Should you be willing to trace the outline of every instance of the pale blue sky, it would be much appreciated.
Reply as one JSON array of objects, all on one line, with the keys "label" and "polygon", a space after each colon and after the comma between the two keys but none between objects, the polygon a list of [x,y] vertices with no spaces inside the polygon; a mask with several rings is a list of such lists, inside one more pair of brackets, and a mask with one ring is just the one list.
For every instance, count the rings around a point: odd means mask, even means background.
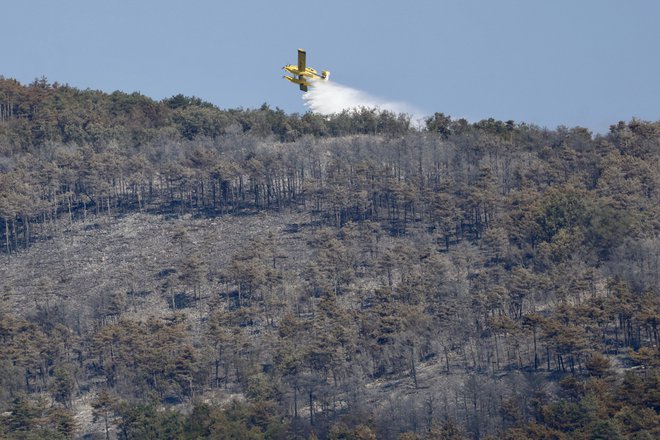
[{"label": "pale blue sky", "polygon": [[288,112],[305,112],[298,89],[281,79],[283,64],[294,63],[298,46],[307,49],[309,66],[331,70],[333,80],[385,99],[405,102],[429,113],[440,112],[474,121],[485,118],[512,119],[553,128],[560,124],[585,127],[604,133],[610,124],[633,117],[649,120],[660,120],[660,1],[656,0],[413,0],[399,1],[377,0],[274,1],[256,0],[214,1],[128,0],[34,0],[22,2],[1,0],[0,74],[27,83],[40,76],[84,89],[137,91],[159,100],[179,93],[194,95],[224,108],[255,108],[265,102]]}]

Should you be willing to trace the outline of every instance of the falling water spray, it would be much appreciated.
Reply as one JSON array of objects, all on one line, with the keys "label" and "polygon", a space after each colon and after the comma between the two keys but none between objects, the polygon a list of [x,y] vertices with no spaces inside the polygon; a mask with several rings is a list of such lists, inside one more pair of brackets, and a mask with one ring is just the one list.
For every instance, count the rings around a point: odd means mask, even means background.
[{"label": "falling water spray", "polygon": [[395,113],[405,113],[410,115],[413,120],[422,118],[422,112],[405,103],[399,102],[389,101],[373,96],[365,92],[331,81],[315,80],[307,93],[303,93],[303,99],[307,108],[313,112],[325,115],[339,113],[345,110],[350,110],[362,108],[373,108],[384,111],[386,110]]}]

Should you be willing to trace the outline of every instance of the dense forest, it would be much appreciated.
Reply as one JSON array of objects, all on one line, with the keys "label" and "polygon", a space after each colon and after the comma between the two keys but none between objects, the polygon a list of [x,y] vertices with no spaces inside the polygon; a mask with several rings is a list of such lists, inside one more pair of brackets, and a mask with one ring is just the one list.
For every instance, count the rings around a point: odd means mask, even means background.
[{"label": "dense forest", "polygon": [[437,112],[420,123],[384,110],[360,108],[333,115],[291,114],[269,108],[223,110],[198,98],[179,95],[159,101],[134,93],[81,90],[41,78],[28,85],[0,78],[0,438],[23,439],[512,439],[653,439],[660,435],[660,123],[635,120],[615,122],[607,134],[595,135],[582,127],[548,129],[525,123],[489,119],[473,123]]}]

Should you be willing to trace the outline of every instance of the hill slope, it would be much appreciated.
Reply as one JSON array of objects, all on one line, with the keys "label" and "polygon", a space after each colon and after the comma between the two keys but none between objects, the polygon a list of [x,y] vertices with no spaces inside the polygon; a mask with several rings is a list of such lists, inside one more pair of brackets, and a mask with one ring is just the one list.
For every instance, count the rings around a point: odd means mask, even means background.
[{"label": "hill slope", "polygon": [[[222,111],[194,98],[176,97],[158,103],[137,95],[105,94],[36,82],[28,87],[4,79],[0,83],[0,148],[0,238],[3,244],[0,366],[0,402],[5,436],[20,438],[27,431],[44,438],[110,434],[122,438],[189,438],[229,436],[352,438],[416,438],[479,438],[488,435],[510,438],[655,435],[658,424],[658,375],[660,124],[635,121],[613,125],[609,136],[594,138],[582,128],[547,130],[516,122],[454,120],[437,112],[421,131],[409,128],[405,117],[365,109],[324,118],[313,115],[287,115],[271,109]],[[223,130],[207,130],[226,118]]]}]

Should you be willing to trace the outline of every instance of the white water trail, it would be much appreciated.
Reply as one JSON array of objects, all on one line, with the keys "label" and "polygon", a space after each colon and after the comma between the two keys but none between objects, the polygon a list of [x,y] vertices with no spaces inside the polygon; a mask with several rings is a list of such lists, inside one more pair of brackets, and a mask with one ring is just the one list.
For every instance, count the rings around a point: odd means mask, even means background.
[{"label": "white water trail", "polygon": [[387,110],[396,114],[404,113],[410,115],[412,120],[417,120],[423,118],[423,113],[414,107],[402,102],[389,101],[384,99],[373,96],[365,92],[332,81],[314,80],[311,85],[308,92],[302,95],[305,104],[312,112],[327,115],[339,113],[345,110],[353,110],[363,108],[372,108],[383,111]]}]

